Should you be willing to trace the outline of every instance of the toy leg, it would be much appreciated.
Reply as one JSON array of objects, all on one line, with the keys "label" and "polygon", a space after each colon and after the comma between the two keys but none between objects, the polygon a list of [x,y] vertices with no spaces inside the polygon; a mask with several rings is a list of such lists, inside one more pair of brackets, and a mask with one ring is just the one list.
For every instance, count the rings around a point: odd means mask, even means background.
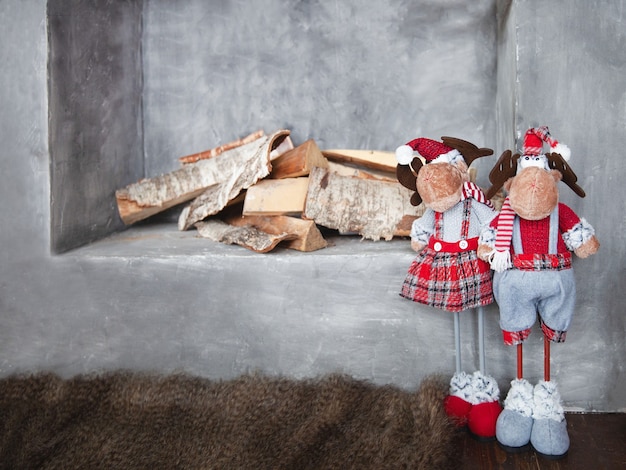
[{"label": "toy leg", "polygon": [[454,312],[454,324],[455,346],[456,372],[457,374],[461,372],[461,361],[460,338],[460,327],[459,312]]},{"label": "toy leg", "polygon": [[485,374],[485,353],[484,330],[484,310],[481,306],[477,307],[478,325],[479,358],[480,370],[473,374],[473,380],[474,396],[473,405],[468,414],[468,427],[473,436],[482,441],[489,441],[494,440],[496,421],[502,410],[499,400],[499,389],[495,379]]},{"label": "toy leg", "polygon": [[504,402],[504,409],[497,419],[496,426],[496,437],[499,443],[507,452],[516,453],[525,451],[530,449],[530,441],[533,423],[532,413],[533,405],[533,387],[527,380],[523,378],[523,346],[521,342],[516,346],[517,364],[517,378],[511,382],[511,387]]},{"label": "toy leg", "polygon": [[540,381],[535,387],[534,394],[534,407],[533,414],[534,422],[531,437],[531,442],[537,453],[551,459],[560,459],[566,455],[570,444],[565,416],[556,382],[550,381],[550,339],[544,335],[544,381]]},{"label": "toy leg", "polygon": [[458,426],[463,426],[467,425],[468,414],[472,406],[471,401],[474,395],[473,386],[473,377],[461,370],[460,326],[459,312],[454,312],[454,330],[456,371],[450,382],[450,389],[449,394],[444,401],[444,407],[447,414]]},{"label": "toy leg", "polygon": [[483,307],[478,307],[478,328],[479,350],[479,368],[481,373],[485,374],[485,355],[484,332],[484,312]]},{"label": "toy leg", "polygon": [[546,381],[550,381],[550,341],[544,334],[544,380]]},{"label": "toy leg", "polygon": [[454,312],[454,323],[456,358],[456,372],[451,381],[449,394],[444,401],[444,407],[449,417],[459,426],[467,425],[472,435],[479,440],[489,441],[495,439],[495,426],[496,420],[501,411],[501,407],[499,403],[499,389],[495,379],[484,374],[485,364],[484,329],[484,314],[483,309],[479,307],[478,310],[480,370],[470,374],[461,371],[460,321],[458,312]]}]

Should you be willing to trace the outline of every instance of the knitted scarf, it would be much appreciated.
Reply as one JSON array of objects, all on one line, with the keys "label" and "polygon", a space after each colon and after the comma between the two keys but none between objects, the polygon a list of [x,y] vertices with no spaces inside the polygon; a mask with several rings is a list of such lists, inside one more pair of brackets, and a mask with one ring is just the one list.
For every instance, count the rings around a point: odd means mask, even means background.
[{"label": "knitted scarf", "polygon": [[479,202],[484,204],[493,209],[494,207],[491,201],[487,199],[485,195],[479,186],[472,182],[465,182],[463,185],[461,197],[461,201],[471,197]]},{"label": "knitted scarf", "polygon": [[492,269],[497,272],[501,272],[511,267],[510,247],[513,233],[513,223],[516,215],[510,204],[509,197],[507,197],[503,204],[499,215],[495,245],[495,249],[490,262]]}]

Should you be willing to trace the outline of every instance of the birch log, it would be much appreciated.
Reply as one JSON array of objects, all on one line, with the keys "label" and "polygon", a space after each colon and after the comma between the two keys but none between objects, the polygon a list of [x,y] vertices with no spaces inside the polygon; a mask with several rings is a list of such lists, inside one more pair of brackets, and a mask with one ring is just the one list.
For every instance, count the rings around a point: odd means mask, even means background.
[{"label": "birch log", "polygon": [[184,164],[194,163],[200,160],[212,158],[224,152],[254,141],[265,135],[264,130],[259,130],[244,137],[208,150],[179,158],[179,161]]},{"label": "birch log", "polygon": [[[224,152],[215,157],[188,164],[172,172],[152,178],[146,178],[115,192],[120,216],[125,224],[129,225],[172,207],[199,197],[209,191],[214,201],[210,208],[206,210],[208,216],[211,209],[218,211],[243,190],[269,174],[271,167],[269,155],[272,149],[289,135],[289,130],[279,130],[271,135],[262,137],[252,142]],[[191,216],[201,220],[200,209],[197,213],[192,211]],[[191,226],[192,222],[185,226]]]},{"label": "birch log", "polygon": [[303,211],[308,188],[308,177],[295,177],[297,178],[273,179],[266,179],[257,183],[249,188],[246,193],[242,211],[242,215],[285,215],[300,216]]},{"label": "birch log", "polygon": [[263,137],[253,142],[223,153],[213,160],[220,159],[223,165],[222,174],[228,178],[223,178],[216,184],[209,187],[184,208],[179,217],[178,226],[179,230],[187,230],[197,222],[220,211],[243,190],[248,188],[269,174],[271,170],[270,155],[272,149],[279,145],[281,141],[289,135],[289,131],[284,130],[276,132],[268,137]]},{"label": "birch log", "polygon": [[269,234],[251,226],[233,226],[219,220],[207,220],[209,221],[199,222],[195,225],[200,236],[218,242],[229,244],[236,244],[242,246],[259,253],[265,253],[275,248],[277,244],[284,240],[292,239],[297,236],[287,233],[273,234]]},{"label": "birch log", "polygon": [[301,219],[301,218],[285,216],[236,216],[225,219],[228,224],[242,227],[246,226],[250,226],[269,234],[278,235],[286,233],[294,236],[294,240],[289,240],[284,242],[285,247],[296,250],[306,252],[316,251],[316,250],[327,247],[327,243],[314,221]]},{"label": "birch log", "polygon": [[384,151],[366,150],[340,149],[329,149],[321,152],[329,160],[342,163],[353,163],[367,168],[395,174],[397,163],[395,152]]},{"label": "birch log", "polygon": [[274,179],[300,177],[308,175],[313,167],[328,167],[328,162],[313,139],[310,139],[297,147],[283,154],[272,161],[272,170],[269,177]]},{"label": "birch log", "polygon": [[338,230],[342,234],[357,233],[366,239],[377,240],[381,239],[389,240],[396,236],[406,236],[410,234],[410,226],[413,220],[422,215],[424,211],[423,205],[415,207],[410,204],[412,192],[398,182],[394,182],[341,176],[326,169],[314,168],[309,177],[309,185],[303,217],[314,221],[319,225]]}]

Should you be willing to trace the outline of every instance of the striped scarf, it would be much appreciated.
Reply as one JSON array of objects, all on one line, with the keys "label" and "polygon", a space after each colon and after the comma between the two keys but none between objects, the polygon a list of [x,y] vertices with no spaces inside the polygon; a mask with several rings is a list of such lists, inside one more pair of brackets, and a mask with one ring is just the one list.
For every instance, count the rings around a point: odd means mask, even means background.
[{"label": "striped scarf", "polygon": [[499,215],[495,245],[495,250],[490,261],[491,267],[497,272],[501,272],[508,269],[512,266],[511,262],[510,249],[513,231],[513,223],[516,215],[510,204],[509,197],[507,197],[503,204]]},{"label": "striped scarf", "polygon": [[463,185],[461,197],[461,201],[471,197],[479,202],[484,204],[493,209],[494,207],[491,201],[487,199],[485,195],[479,186],[472,182],[465,182]]}]

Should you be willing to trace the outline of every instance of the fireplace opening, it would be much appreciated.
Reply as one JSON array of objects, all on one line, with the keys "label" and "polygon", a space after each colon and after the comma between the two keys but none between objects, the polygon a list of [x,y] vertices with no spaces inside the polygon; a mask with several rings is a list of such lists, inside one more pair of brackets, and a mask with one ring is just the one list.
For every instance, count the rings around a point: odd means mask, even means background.
[{"label": "fireplace opening", "polygon": [[[390,150],[428,130],[435,139],[453,129],[458,136],[482,145],[493,141],[496,76],[496,2],[484,1],[469,9],[462,3],[439,8],[410,8],[397,12],[384,2],[363,7],[353,4],[334,4],[332,9],[314,2],[222,2],[146,0],[103,1],[87,0],[48,0],[48,96],[50,164],[51,252],[58,255],[107,238],[134,240],[162,233],[167,240],[195,238],[195,233],[178,232],[172,221],[181,209],[177,208],[129,228],[120,220],[114,192],[132,183],[174,169],[178,158],[263,128],[268,132],[278,129],[291,129],[298,144],[315,135],[320,148],[364,148]],[[479,168],[479,177],[486,175],[485,166]]]}]

